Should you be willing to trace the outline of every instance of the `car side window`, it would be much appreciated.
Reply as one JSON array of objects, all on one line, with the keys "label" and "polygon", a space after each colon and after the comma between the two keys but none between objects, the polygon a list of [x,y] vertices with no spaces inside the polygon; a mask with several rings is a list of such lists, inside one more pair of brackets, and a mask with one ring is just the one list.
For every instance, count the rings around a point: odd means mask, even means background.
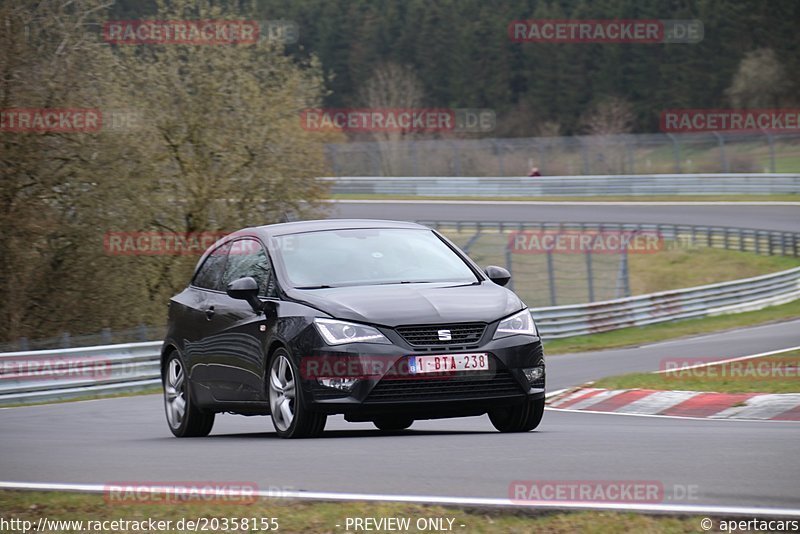
[{"label": "car side window", "polygon": [[260,296],[275,296],[271,264],[263,246],[255,239],[242,239],[233,242],[232,246],[228,254],[228,260],[222,280],[223,288],[233,281],[245,277],[253,277],[258,284]]},{"label": "car side window", "polygon": [[228,243],[217,248],[208,255],[194,278],[193,285],[201,288],[213,290],[221,290],[225,287],[221,285],[221,277],[226,265],[230,244]]}]

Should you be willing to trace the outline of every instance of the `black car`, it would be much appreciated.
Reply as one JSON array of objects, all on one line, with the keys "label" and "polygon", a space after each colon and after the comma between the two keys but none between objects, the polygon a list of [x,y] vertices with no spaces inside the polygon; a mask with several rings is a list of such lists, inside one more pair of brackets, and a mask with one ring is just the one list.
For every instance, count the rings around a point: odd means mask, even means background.
[{"label": "black car", "polygon": [[526,432],[538,426],[544,412],[545,372],[542,344],[528,309],[506,285],[510,278],[508,270],[490,265],[484,272],[448,239],[432,229],[413,223],[373,220],[328,220],[280,224],[244,229],[216,242],[201,258],[188,287],[170,300],[169,324],[161,359],[167,421],[174,436],[207,436],[218,412],[247,415],[270,415],[278,435],[287,438],[319,436],[329,414],[343,414],[347,421],[372,421],[380,430],[408,429],[413,420],[488,415],[494,426],[502,432]]}]

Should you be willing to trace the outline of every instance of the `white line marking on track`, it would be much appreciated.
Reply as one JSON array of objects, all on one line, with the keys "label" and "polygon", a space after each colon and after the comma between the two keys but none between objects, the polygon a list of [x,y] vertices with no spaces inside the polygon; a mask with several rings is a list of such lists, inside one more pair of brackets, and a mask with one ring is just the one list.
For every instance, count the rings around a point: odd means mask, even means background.
[{"label": "white line marking on track", "polygon": [[572,388],[565,388],[546,393],[545,398],[551,398],[557,396]]},{"label": "white line marking on track", "polygon": [[[766,516],[773,517],[800,517],[800,509],[740,506],[655,504],[651,503],[597,503],[577,501],[523,501],[504,498],[458,497],[435,496],[324,492],[306,491],[282,491],[276,496],[275,492],[259,490],[253,493],[259,497],[304,500],[337,501],[361,501],[404,502],[418,504],[531,508],[579,510],[594,510],[721,515]],[[19,482],[0,482],[0,489],[38,491],[59,491],[104,494],[107,490],[107,486],[94,484],[41,483]],[[149,485],[142,490],[162,494],[171,487],[167,486],[162,487]],[[230,496],[232,491],[228,488],[223,488],[221,495]],[[254,495],[248,490],[247,496]]]},{"label": "white line marking on track", "polygon": [[459,205],[533,205],[540,206],[544,205],[567,206],[605,206],[651,206],[655,205],[668,206],[713,206],[717,205],[724,206],[800,206],[800,202],[786,201],[744,201],[740,202],[732,201],[654,201],[650,202],[642,201],[527,201],[505,200],[432,200],[422,199],[418,200],[364,199],[329,199],[324,202],[335,204],[339,203],[344,204],[404,204]]}]

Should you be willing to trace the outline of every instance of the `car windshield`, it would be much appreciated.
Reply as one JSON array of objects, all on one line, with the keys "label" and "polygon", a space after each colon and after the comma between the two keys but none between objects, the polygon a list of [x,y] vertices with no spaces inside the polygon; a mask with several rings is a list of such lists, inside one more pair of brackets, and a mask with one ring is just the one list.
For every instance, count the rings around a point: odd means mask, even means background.
[{"label": "car windshield", "polygon": [[479,281],[474,272],[453,250],[431,231],[426,229],[345,229],[313,232],[278,236],[278,252],[292,287],[304,289],[345,286],[412,283],[455,282],[460,283],[474,283]]}]

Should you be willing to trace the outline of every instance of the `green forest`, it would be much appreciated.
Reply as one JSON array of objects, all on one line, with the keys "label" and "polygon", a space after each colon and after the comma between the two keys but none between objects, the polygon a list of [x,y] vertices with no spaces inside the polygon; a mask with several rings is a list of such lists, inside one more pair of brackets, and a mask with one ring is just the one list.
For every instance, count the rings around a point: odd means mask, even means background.
[{"label": "green forest", "polygon": [[[412,68],[423,88],[425,106],[494,109],[499,119],[495,137],[586,134],[586,124],[581,119],[609,98],[626,102],[632,115],[630,132],[657,132],[661,110],[673,108],[781,107],[796,105],[800,87],[800,2],[793,0],[554,0],[262,0],[240,3],[241,13],[254,13],[259,20],[291,20],[299,26],[299,41],[287,47],[287,52],[298,58],[318,56],[326,77],[326,106],[341,107],[364,105],[359,92],[381,64],[392,63]],[[704,39],[696,44],[512,43],[508,36],[509,22],[523,19],[693,19],[703,22]],[[111,17],[140,18],[156,12],[156,2],[125,0],[113,5]],[[744,86],[734,84],[737,72],[744,81]]]}]

